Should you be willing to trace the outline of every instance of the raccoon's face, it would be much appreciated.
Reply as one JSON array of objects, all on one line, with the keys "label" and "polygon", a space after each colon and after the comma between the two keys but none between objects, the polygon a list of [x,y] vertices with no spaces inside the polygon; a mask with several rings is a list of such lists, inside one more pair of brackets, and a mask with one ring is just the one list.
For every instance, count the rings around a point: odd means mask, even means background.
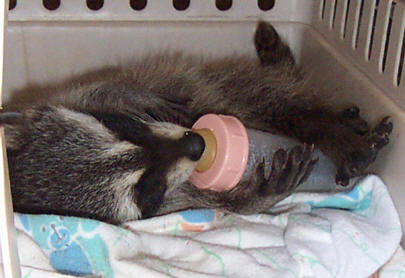
[{"label": "raccoon's face", "polygon": [[204,150],[205,146],[203,138],[199,135],[186,128],[171,123],[163,122],[158,122],[146,124],[136,122],[132,122],[132,128],[136,127],[137,131],[136,134],[125,134],[121,132],[122,139],[128,140],[143,148],[145,155],[145,171],[139,180],[135,187],[136,203],[141,212],[143,218],[151,216],[157,211],[162,203],[166,189],[173,189],[177,186],[181,185],[187,180],[194,169]]},{"label": "raccoon's face", "polygon": [[205,146],[203,138],[199,135],[186,128],[171,123],[161,122],[146,123],[123,115],[114,115],[102,114],[97,115],[93,113],[93,116],[114,133],[120,140],[124,140],[132,143],[141,148],[143,153],[142,162],[143,172],[136,184],[133,187],[133,192],[136,205],[140,212],[143,218],[149,217],[156,213],[162,203],[167,188],[173,188],[183,184],[187,180],[194,169],[204,150]]},{"label": "raccoon's face", "polygon": [[[138,166],[142,170],[136,170],[142,172],[135,184],[126,186],[128,195],[133,195],[132,197],[136,202],[137,209],[139,210],[138,214],[145,218],[153,215],[159,208],[162,203],[167,188],[173,188],[183,184],[187,180],[194,169],[204,150],[205,144],[202,137],[188,129],[172,123],[164,122],[147,122],[121,114],[113,113],[89,113],[95,118],[105,127],[113,133],[119,140],[131,143],[137,147],[140,154],[136,157]],[[127,199],[120,207],[124,207],[129,203]],[[116,174],[120,174],[118,170],[115,170]],[[127,189],[131,187],[131,192]]]},{"label": "raccoon's face", "polygon": [[91,113],[98,121],[115,134],[118,139],[132,143],[142,148],[144,152],[145,159],[144,164],[146,169],[155,169],[160,171],[160,175],[165,175],[167,186],[174,186],[185,182],[193,171],[204,150],[205,146],[203,138],[198,134],[193,132],[189,129],[169,122],[146,122],[129,117],[125,115],[101,113],[103,114]]},{"label": "raccoon's face", "polygon": [[[32,202],[35,196],[31,195],[24,201],[23,194],[36,194],[37,190],[31,192],[26,188],[39,186],[48,192],[46,197],[50,207],[60,207],[61,211],[49,210],[53,213],[83,215],[80,211],[72,213],[75,209],[91,210],[93,214],[99,213],[101,218],[116,218],[119,222],[153,215],[162,203],[166,189],[181,185],[189,178],[204,150],[205,145],[201,136],[188,129],[172,123],[160,122],[149,123],[120,114],[76,111],[62,107],[41,107],[25,112],[20,120],[11,122],[4,113],[0,119],[0,123],[6,124],[6,140],[9,156],[10,169],[14,190],[21,190],[20,203]],[[41,207],[45,204],[41,199]]]}]

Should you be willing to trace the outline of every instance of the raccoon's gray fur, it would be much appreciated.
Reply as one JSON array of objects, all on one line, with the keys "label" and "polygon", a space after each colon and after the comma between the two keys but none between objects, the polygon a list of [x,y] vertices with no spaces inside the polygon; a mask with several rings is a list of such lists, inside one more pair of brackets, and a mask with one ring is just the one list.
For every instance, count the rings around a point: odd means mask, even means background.
[{"label": "raccoon's gray fur", "polygon": [[[22,114],[2,114],[0,121],[6,128],[6,139],[14,207],[16,211],[28,213],[49,213],[89,217],[114,223],[153,216],[189,208],[216,208],[231,212],[252,213],[264,211],[289,194],[307,177],[316,161],[312,156],[313,145],[331,157],[339,169],[336,178],[339,183],[346,184],[349,177],[362,173],[375,158],[379,149],[387,144],[393,126],[386,118],[371,130],[355,106],[337,113],[322,102],[316,91],[308,88],[296,68],[290,51],[270,25],[259,21],[254,39],[259,59],[245,56],[234,56],[212,60],[177,53],[150,56],[127,66],[107,68],[72,79],[64,84],[40,88],[41,96],[33,94],[32,90],[26,95],[19,95],[6,106],[7,111],[16,111]],[[196,119],[207,113],[235,115],[248,127],[295,137],[306,143],[303,147],[277,151],[270,166],[270,175],[265,178],[263,162],[249,181],[238,184],[235,189],[223,193],[196,189],[187,180],[201,153],[201,138],[188,130]]]}]

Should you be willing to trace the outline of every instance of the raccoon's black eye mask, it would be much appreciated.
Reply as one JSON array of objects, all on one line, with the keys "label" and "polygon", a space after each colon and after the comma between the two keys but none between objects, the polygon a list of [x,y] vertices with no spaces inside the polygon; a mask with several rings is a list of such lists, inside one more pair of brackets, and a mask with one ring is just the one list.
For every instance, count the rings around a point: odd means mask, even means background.
[{"label": "raccoon's black eye mask", "polygon": [[[203,139],[197,134],[190,131],[186,131],[183,137],[177,140],[169,138],[160,137],[152,132],[148,125],[143,122],[121,114],[98,113],[96,112],[90,114],[94,117],[106,127],[115,133],[120,140],[128,141],[142,147],[151,152],[153,159],[157,159],[167,157],[166,161],[173,161],[178,159],[181,157],[187,157],[193,161],[197,161],[200,157],[205,147]],[[154,160],[152,164],[156,164],[156,160]]]}]

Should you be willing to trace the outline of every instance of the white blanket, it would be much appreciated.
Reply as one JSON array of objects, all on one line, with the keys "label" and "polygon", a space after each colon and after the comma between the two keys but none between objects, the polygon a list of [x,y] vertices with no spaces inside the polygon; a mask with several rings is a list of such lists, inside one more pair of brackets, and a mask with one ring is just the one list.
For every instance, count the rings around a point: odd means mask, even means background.
[{"label": "white blanket", "polygon": [[330,194],[296,193],[278,204],[276,209],[289,209],[280,215],[263,214],[248,216],[226,215],[210,210],[186,211],[152,219],[131,222],[119,227],[85,219],[44,215],[15,215],[15,223],[18,230],[18,245],[23,277],[28,278],[69,277],[73,275],[110,278],[129,277],[274,277],[280,278],[305,277],[327,277],[356,278],[367,277],[379,270],[379,278],[405,277],[405,256],[399,245],[402,233],[399,218],[386,188],[377,176],[367,176],[349,193]]}]

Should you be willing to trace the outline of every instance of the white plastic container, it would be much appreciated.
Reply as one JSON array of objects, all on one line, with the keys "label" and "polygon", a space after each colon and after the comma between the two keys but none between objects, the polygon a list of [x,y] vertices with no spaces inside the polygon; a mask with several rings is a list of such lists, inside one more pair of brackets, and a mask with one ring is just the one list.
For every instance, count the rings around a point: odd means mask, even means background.
[{"label": "white plastic container", "polygon": [[[342,106],[355,103],[360,107],[362,115],[374,123],[383,116],[391,115],[394,125],[391,142],[381,153],[372,168],[385,181],[405,226],[405,73],[403,58],[404,54],[405,4],[400,0],[276,0],[273,9],[262,11],[255,0],[233,0],[230,8],[223,11],[217,9],[215,0],[190,0],[189,6],[183,10],[176,10],[173,5],[176,0],[147,1],[146,7],[140,10],[133,10],[127,0],[105,0],[99,11],[87,8],[85,0],[62,0],[58,8],[52,11],[45,8],[42,0],[17,0],[17,4],[9,13],[5,41],[5,68],[3,101],[20,88],[44,82],[54,82],[91,68],[123,62],[150,52],[165,49],[173,49],[215,57],[235,53],[255,54],[252,38],[256,21],[260,18],[271,22],[291,47],[298,63],[312,74],[311,81],[321,88],[325,95],[333,95],[335,105]],[[9,218],[3,218],[0,227],[0,237],[3,243],[10,239],[2,248],[5,278],[18,277],[18,263],[12,236],[12,225]],[[1,207],[0,216],[11,215],[9,190],[1,190]],[[6,175],[1,181],[7,181]]]}]

